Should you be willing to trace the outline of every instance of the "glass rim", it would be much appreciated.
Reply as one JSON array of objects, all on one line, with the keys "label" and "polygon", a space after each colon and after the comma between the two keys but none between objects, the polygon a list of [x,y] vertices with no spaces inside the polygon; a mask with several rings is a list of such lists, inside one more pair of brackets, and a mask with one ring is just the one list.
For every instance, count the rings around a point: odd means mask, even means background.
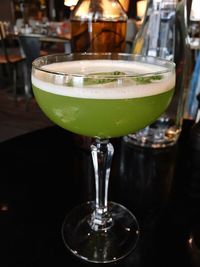
[{"label": "glass rim", "polygon": [[[135,74],[125,74],[117,75],[117,78],[142,77],[146,77],[154,75],[160,75],[171,72],[175,71],[175,67],[177,65],[172,61],[168,60],[158,57],[146,55],[137,54],[123,53],[114,53],[110,52],[104,53],[92,53],[84,52],[82,53],[59,53],[42,56],[39,57],[35,59],[32,63],[32,69],[35,69],[45,73],[48,73],[52,75],[59,75],[65,77],[76,77],[89,78],[93,79],[98,77],[103,78],[103,77],[110,78],[116,78],[116,75],[106,75],[105,73],[82,74],[72,73],[68,73],[59,71],[55,71],[47,70],[43,68],[42,67],[46,65],[57,63],[65,62],[65,60],[61,61],[56,61],[49,63],[47,63],[48,59],[53,58],[62,58],[64,57],[69,58],[73,56],[98,56],[110,56],[108,57],[115,56],[128,57],[132,58],[132,61],[139,62],[151,65],[153,65],[153,62],[141,61],[135,60],[138,59],[148,59],[155,60],[155,65],[167,68],[165,70]],[[113,58],[95,58],[96,60],[100,59],[105,60],[127,61],[126,60],[122,58],[118,60],[119,59]],[[95,60],[86,58],[84,59],[69,60],[68,62],[73,61],[73,62],[83,60]],[[39,62],[44,62],[42,66],[38,66]],[[167,66],[161,65],[163,64],[167,64]]]}]

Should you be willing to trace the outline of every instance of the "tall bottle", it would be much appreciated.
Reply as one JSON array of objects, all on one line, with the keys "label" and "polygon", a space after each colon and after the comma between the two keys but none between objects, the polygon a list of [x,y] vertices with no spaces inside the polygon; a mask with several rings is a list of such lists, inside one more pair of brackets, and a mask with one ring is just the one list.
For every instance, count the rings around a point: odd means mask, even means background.
[{"label": "tall bottle", "polygon": [[71,22],[72,48],[72,52],[124,52],[126,43],[126,28],[127,16],[120,3],[116,0],[79,0],[75,8],[71,14],[70,20]]},{"label": "tall bottle", "polygon": [[174,61],[176,64],[176,84],[173,98],[166,112],[157,119],[158,120],[144,129],[139,131],[124,138],[125,140],[137,145],[158,148],[174,145],[177,141],[181,132],[184,112],[185,103],[188,81],[187,82],[188,76],[190,56],[187,29],[187,15],[186,0],[148,0],[145,17],[142,25],[134,41],[133,48],[133,53],[159,57]]},{"label": "tall bottle", "polygon": [[[97,53],[102,52],[125,52],[126,41],[126,37],[127,15],[118,1],[119,0],[79,0],[77,4],[72,12],[70,17],[71,25],[71,44],[72,52],[93,52]],[[90,150],[90,146],[94,139],[80,135],[75,135],[74,137],[77,145],[83,149]]]}]

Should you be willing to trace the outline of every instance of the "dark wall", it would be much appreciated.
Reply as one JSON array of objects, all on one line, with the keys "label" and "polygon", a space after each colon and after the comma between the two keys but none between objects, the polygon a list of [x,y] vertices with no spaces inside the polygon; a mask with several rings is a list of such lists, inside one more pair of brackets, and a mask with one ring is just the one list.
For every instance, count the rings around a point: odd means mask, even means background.
[{"label": "dark wall", "polygon": [[189,21],[191,8],[192,0],[187,0],[187,9],[188,13],[187,11],[188,15],[187,13],[188,17],[188,21]]},{"label": "dark wall", "polygon": [[0,0],[0,20],[3,21],[11,21],[9,22],[13,23],[15,22],[14,5],[12,0]]},{"label": "dark wall", "polygon": [[136,13],[136,4],[137,0],[130,0],[129,5],[128,13],[127,14],[129,18],[136,18],[137,14]]},{"label": "dark wall", "polygon": [[[63,21],[64,19],[68,19],[70,15],[70,8],[65,6],[64,5],[64,0],[46,0],[47,10],[47,14],[50,19],[54,19],[54,20],[59,21]],[[55,17],[53,18],[52,17],[52,6],[55,10]]]},{"label": "dark wall", "polygon": [[60,21],[69,17],[70,13],[70,9],[68,7],[64,6],[64,0],[54,0],[55,2],[56,18],[57,21]]}]

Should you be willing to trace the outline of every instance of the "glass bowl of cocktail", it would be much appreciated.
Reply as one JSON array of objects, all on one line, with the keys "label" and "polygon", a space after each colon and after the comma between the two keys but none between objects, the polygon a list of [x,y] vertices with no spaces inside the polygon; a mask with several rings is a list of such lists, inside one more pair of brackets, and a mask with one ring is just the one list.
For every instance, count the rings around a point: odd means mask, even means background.
[{"label": "glass bowl of cocktail", "polygon": [[157,119],[167,108],[173,95],[175,82],[175,66],[172,62],[153,57],[126,54],[98,53],[82,54],[69,54],[51,55],[39,58],[33,62],[32,73],[32,82],[34,95],[38,104],[48,118],[61,127],[73,133],[94,138],[94,142],[91,146],[91,154],[94,168],[95,186],[95,200],[84,203],[67,214],[62,226],[62,237],[67,248],[76,256],[86,261],[98,263],[107,263],[116,261],[126,256],[134,249],[139,236],[139,226],[136,218],[127,208],[117,203],[108,200],[108,191],[109,177],[114,148],[108,139],[123,136],[143,128]]}]

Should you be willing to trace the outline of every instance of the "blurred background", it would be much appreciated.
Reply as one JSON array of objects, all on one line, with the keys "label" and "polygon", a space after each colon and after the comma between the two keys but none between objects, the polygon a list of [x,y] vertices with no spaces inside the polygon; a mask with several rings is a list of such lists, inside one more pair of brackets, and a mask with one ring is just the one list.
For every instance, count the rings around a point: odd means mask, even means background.
[{"label": "blurred background", "polygon": [[[72,12],[77,4],[78,0],[0,0],[0,31],[1,35],[0,42],[0,136],[0,142],[21,134],[40,128],[51,125],[51,123],[42,113],[35,102],[30,83],[30,75],[31,63],[36,57],[53,53],[71,52],[71,29],[70,16]],[[148,1],[146,0],[121,0],[119,1],[127,15],[126,41],[125,52],[131,53],[135,36],[142,26]],[[191,76],[187,78],[191,81],[200,47],[200,0],[186,0],[188,19],[188,32],[191,54]]]}]

